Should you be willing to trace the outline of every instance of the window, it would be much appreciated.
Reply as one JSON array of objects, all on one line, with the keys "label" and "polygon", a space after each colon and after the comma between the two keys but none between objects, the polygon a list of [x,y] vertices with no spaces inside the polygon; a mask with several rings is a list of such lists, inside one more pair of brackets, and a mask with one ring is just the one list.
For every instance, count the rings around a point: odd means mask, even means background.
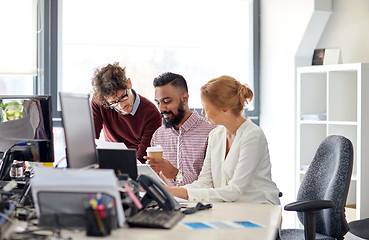
[{"label": "window", "polygon": [[0,30],[3,34],[1,35],[0,42],[0,94],[25,95],[31,95],[35,93],[36,81],[36,63],[37,57],[36,53],[37,49],[37,12],[36,1],[24,0],[12,1],[14,0],[2,0],[0,3]]},{"label": "window", "polygon": [[[200,95],[200,87],[210,79],[223,75],[229,75],[247,84],[255,90],[254,78],[253,11],[253,1],[247,0],[140,0],[133,1],[127,0],[64,0],[59,2],[58,42],[58,91],[86,93],[91,92],[91,80],[95,68],[117,61],[122,66],[126,66],[127,76],[131,78],[134,88],[141,94],[149,99],[154,100],[154,89],[152,85],[152,80],[161,73],[169,71],[183,75],[188,82],[190,98],[189,104],[191,108],[201,108]],[[248,110],[255,110],[254,100]]]},{"label": "window", "polygon": [[[255,93],[255,97],[248,109],[247,115],[258,122],[258,90],[258,10],[259,0],[88,0],[1,0],[0,5],[0,30],[4,33],[0,41],[0,94],[51,94],[53,101],[54,126],[60,126],[60,109],[57,104],[59,91],[87,93],[91,91],[91,79],[95,68],[116,61],[127,67],[127,75],[133,80],[133,86],[139,93],[152,100],[155,96],[151,81],[162,72],[170,71],[183,75],[188,82],[191,108],[201,108],[199,88],[210,79],[226,74],[234,77],[244,83],[248,83]],[[63,145],[62,128],[54,128],[55,145]],[[63,155],[64,149],[60,148],[55,155]]]}]

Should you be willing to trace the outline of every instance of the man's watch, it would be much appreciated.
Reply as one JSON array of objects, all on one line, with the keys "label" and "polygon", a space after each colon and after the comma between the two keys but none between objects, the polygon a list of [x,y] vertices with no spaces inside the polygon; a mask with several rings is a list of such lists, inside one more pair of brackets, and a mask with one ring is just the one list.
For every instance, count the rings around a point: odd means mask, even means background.
[{"label": "man's watch", "polygon": [[175,178],[175,181],[178,186],[183,180],[183,175],[181,170],[178,170],[178,172]]}]

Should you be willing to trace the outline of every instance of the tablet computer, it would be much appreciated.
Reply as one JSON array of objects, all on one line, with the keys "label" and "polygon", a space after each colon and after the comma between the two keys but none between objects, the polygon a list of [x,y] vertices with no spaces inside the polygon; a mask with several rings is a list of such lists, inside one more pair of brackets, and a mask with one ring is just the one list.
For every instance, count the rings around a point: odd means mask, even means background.
[{"label": "tablet computer", "polygon": [[145,174],[143,175],[147,175],[166,185],[166,184],[160,176],[147,164],[137,164],[137,169],[138,175]]}]

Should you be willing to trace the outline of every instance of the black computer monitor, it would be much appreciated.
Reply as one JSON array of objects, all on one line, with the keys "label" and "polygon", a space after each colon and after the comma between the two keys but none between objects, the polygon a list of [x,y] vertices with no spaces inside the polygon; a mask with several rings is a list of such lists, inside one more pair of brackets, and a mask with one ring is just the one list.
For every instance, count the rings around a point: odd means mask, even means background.
[{"label": "black computer monitor", "polygon": [[66,146],[67,164],[67,168],[82,168],[92,166],[98,163],[98,159],[95,142],[95,132],[90,103],[89,94],[83,94],[65,93],[59,92],[62,114],[62,124],[64,129]]},{"label": "black computer monitor", "polygon": [[128,174],[131,179],[136,180],[138,174],[137,167],[137,159],[136,155],[137,149],[98,149],[99,163],[99,168],[104,169],[113,169],[115,173],[118,177],[124,174]]},{"label": "black computer monitor", "polygon": [[51,96],[47,95],[0,95],[0,160],[1,158],[0,180],[9,180],[11,176],[9,172],[12,164],[15,160],[20,161],[43,162],[54,162],[53,136],[52,107]]},{"label": "black computer monitor", "polygon": [[4,153],[11,149],[13,157],[13,159],[23,161],[54,162],[53,135],[52,110],[51,95],[0,95],[0,152]]}]

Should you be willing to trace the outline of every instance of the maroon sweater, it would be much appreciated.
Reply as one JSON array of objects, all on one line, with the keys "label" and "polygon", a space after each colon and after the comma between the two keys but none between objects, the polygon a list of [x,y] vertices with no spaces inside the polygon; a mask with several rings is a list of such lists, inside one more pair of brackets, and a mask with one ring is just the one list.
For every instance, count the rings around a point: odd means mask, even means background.
[{"label": "maroon sweater", "polygon": [[105,140],[111,142],[122,142],[129,148],[133,148],[137,149],[137,159],[142,162],[146,161],[142,157],[146,155],[146,148],[150,146],[150,141],[155,130],[161,126],[162,122],[160,114],[157,108],[152,102],[140,95],[140,103],[136,112],[133,117],[131,114],[124,115],[115,111],[114,109],[106,109],[96,103],[92,99],[92,106],[96,138],[99,139],[101,131],[103,128]]}]

